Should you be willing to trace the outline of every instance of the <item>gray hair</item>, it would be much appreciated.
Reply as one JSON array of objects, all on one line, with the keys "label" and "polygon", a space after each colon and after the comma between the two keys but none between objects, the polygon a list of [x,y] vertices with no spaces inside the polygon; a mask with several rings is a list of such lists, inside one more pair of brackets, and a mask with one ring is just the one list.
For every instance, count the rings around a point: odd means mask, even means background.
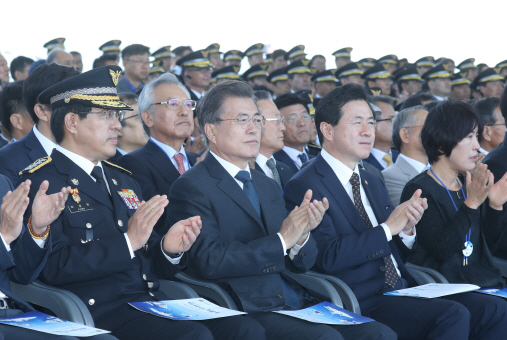
[{"label": "gray hair", "polygon": [[57,57],[58,53],[62,51],[65,52],[63,49],[59,48],[55,48],[48,54],[46,59],[46,63],[50,64],[53,63],[57,63]]},{"label": "gray hair", "polygon": [[406,128],[411,134],[413,129],[413,125],[416,124],[419,119],[415,114],[418,110],[428,111],[423,105],[419,105],[404,109],[397,114],[393,120],[392,139],[394,146],[396,150],[401,151],[402,141],[399,133],[402,128]]},{"label": "gray hair", "polygon": [[187,89],[178,79],[174,74],[170,73],[164,73],[159,77],[149,82],[144,86],[140,95],[137,101],[138,107],[138,113],[141,119],[143,127],[147,134],[149,135],[149,128],[145,124],[142,118],[142,112],[147,111],[153,114],[156,108],[152,105],[155,100],[154,97],[155,97],[154,92],[156,88],[160,85],[165,84],[174,84],[180,87],[184,91],[188,98],[190,98],[190,95]]},{"label": "gray hair", "polygon": [[257,90],[253,92],[257,100],[258,101],[265,100],[269,100],[273,101],[273,97],[272,95],[269,91],[263,90]]},{"label": "gray hair", "polygon": [[257,105],[253,89],[244,81],[228,81],[219,84],[213,87],[199,102],[197,108],[197,114],[199,125],[205,139],[206,145],[209,146],[209,141],[204,129],[205,125],[209,123],[211,124],[220,125],[220,121],[218,121],[225,111],[224,102],[229,98],[249,98]]}]

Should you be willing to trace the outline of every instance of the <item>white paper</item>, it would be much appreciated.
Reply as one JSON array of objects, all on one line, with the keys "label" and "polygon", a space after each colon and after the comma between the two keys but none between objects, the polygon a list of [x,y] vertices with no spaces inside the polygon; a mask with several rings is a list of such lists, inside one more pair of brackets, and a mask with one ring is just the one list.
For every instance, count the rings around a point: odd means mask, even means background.
[{"label": "white paper", "polygon": [[171,300],[161,301],[135,302],[128,303],[133,307],[141,311],[152,314],[157,316],[175,320],[206,320],[238,315],[247,314],[244,312],[236,311],[221,307],[212,303],[205,299],[201,298],[194,298],[192,299]]},{"label": "white paper", "polygon": [[34,311],[17,315],[9,318],[0,318],[0,323],[19,327],[45,333],[57,335],[63,335],[79,337],[87,337],[111,332],[99,329],[71,322],[67,321],[42,313]]},{"label": "white paper", "polygon": [[314,323],[341,325],[350,325],[366,323],[374,320],[367,317],[361,316],[334,305],[326,301],[325,301],[314,306],[300,310],[286,311],[282,310],[273,312],[285,315],[305,320]]},{"label": "white paper", "polygon": [[433,283],[423,285],[405,289],[403,289],[386,293],[383,295],[400,296],[423,298],[434,298],[478,290],[480,287],[475,285],[467,284],[453,284]]}]

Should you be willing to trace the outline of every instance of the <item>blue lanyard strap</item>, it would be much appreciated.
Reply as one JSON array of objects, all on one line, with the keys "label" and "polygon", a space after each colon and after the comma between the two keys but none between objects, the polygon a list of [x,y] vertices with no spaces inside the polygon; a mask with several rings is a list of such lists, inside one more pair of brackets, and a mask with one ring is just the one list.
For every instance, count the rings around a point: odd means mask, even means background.
[{"label": "blue lanyard strap", "polygon": [[[433,174],[435,178],[439,181],[446,190],[456,210],[457,212],[458,210],[458,209],[455,203],[453,198],[448,189],[435,173],[433,171],[431,167],[430,169],[431,173]],[[463,194],[464,199],[466,200],[466,196],[463,189],[458,180],[457,178],[456,180]]]}]

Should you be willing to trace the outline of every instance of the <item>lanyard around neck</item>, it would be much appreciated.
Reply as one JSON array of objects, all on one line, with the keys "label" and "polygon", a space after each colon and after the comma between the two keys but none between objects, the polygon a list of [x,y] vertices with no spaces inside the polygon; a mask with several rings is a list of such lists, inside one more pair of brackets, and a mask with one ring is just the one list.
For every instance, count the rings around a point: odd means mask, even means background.
[{"label": "lanyard around neck", "polygon": [[[439,181],[446,190],[456,210],[457,212],[458,210],[458,208],[455,203],[453,198],[448,189],[445,185],[433,171],[431,167],[430,169],[431,173],[433,174],[435,178]],[[463,194],[464,199],[466,200],[466,196],[462,187],[457,178],[456,180]]]}]

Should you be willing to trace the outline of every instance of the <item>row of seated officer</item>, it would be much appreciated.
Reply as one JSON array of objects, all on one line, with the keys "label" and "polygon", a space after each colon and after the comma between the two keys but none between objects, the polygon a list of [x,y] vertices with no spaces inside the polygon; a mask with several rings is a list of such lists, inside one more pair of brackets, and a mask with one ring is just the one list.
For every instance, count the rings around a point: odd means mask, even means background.
[{"label": "row of seated officer", "polygon": [[[50,238],[38,242],[46,248],[51,240],[53,248],[40,277],[42,281],[73,291],[87,304],[98,327],[110,330],[120,339],[147,337],[194,338],[313,338],[380,339],[409,338],[500,338],[504,331],[505,306],[495,301],[495,314],[481,311],[490,303],[480,295],[462,294],[458,298],[421,300],[382,296],[383,292],[416,284],[402,263],[415,246],[415,225],[423,217],[427,202],[418,190],[392,212],[385,189],[378,178],[358,169],[357,163],[369,154],[374,136],[375,121],[364,91],[358,86],[351,85],[335,90],[318,105],[316,122],[324,149],[311,165],[302,170],[286,185],[284,202],[278,183],[248,168],[248,161],[258,155],[261,129],[266,122],[258,111],[252,90],[242,82],[219,84],[199,104],[199,124],[206,137],[210,152],[203,161],[180,176],[170,189],[170,203],[159,233],[151,231],[168,202],[164,196],[157,196],[138,207],[123,199],[122,189],[133,190],[142,202],[141,188],[119,168],[103,161],[113,155],[121,114],[113,110],[129,108],[114,98],[114,93],[94,93],[97,98],[89,99],[89,88],[106,89],[114,87],[116,67],[104,67],[67,80],[44,91],[40,100],[51,101],[51,128],[58,145],[49,158],[25,170],[22,179],[31,179],[30,202],[35,198],[36,186],[49,179],[49,193],[57,193],[66,185],[80,189],[65,204],[64,212],[51,225]],[[188,273],[220,282],[250,315],[198,323],[170,321],[141,314],[129,307],[126,302],[165,298],[159,290],[157,276],[166,276],[173,264],[186,265]],[[268,312],[281,309],[299,309],[323,299],[317,292],[307,292],[289,272],[309,270],[314,267],[344,279],[357,295],[364,314],[380,321],[361,325],[336,327],[314,324]],[[178,99],[181,116],[193,114],[185,102],[190,97],[176,81],[170,87],[182,92],[168,98]],[[89,203],[83,211],[75,211],[77,200]],[[29,211],[25,215],[25,222],[33,226]],[[343,190],[339,194],[328,189],[333,186]],[[69,98],[61,95],[70,91],[77,96]],[[146,96],[156,105],[168,99],[155,100]]]}]

